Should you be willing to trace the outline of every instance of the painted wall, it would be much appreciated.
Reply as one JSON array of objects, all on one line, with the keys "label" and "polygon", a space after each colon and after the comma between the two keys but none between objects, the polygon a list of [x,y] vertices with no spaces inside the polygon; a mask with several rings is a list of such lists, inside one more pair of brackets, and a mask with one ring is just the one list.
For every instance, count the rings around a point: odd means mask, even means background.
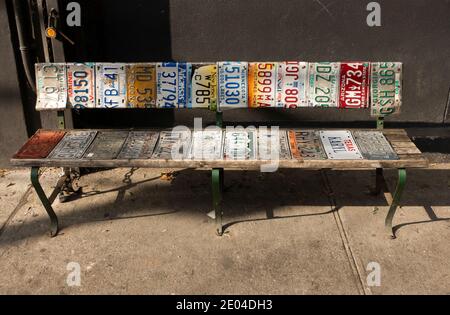
[{"label": "painted wall", "polygon": [[[247,60],[303,60],[312,61],[359,60],[402,61],[404,65],[404,89],[402,113],[390,120],[405,122],[443,123],[446,109],[450,84],[450,0],[380,0],[382,27],[369,27],[366,23],[368,1],[362,0],[184,0],[147,1],[143,0],[113,1],[112,0],[79,1],[86,10],[82,28],[78,30],[68,30],[79,42],[80,33],[89,45],[78,55],[86,60],[132,61],[173,59],[186,61]],[[280,113],[275,117],[291,121],[320,120],[342,121],[371,120],[367,112],[315,111]],[[238,121],[266,120],[274,116],[273,112],[251,112],[241,111],[226,113],[226,119]],[[75,53],[68,58],[78,58]]]}]

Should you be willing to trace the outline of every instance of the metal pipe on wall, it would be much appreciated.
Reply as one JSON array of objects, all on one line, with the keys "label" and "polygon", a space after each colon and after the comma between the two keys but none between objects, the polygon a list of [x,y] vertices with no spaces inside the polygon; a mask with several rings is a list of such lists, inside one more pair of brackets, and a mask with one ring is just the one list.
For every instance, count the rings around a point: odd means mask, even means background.
[{"label": "metal pipe on wall", "polygon": [[30,22],[26,18],[29,11],[28,5],[28,1],[18,0],[13,0],[14,15],[16,23],[17,33],[21,58],[22,63],[27,80],[30,87],[34,92],[36,92],[34,72],[32,71],[34,63],[32,59],[31,51],[32,49],[30,42],[31,34],[29,25],[26,25]]}]

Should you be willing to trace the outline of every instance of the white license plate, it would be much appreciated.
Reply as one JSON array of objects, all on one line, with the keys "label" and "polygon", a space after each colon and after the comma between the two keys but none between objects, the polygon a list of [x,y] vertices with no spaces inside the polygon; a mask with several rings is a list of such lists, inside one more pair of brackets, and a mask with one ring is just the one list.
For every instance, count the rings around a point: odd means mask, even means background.
[{"label": "white license plate", "polygon": [[44,110],[65,109],[67,105],[67,89],[66,64],[36,64],[35,68],[36,74],[37,101],[36,110]]},{"label": "white license plate", "polygon": [[366,62],[354,62],[352,63],[341,63],[340,82],[339,107],[342,108],[367,108],[369,99],[369,91],[370,69],[370,63]]},{"label": "white license plate", "polygon": [[308,104],[312,107],[338,107],[338,93],[339,85],[340,63],[320,62],[322,63],[309,63],[309,89]]},{"label": "white license plate", "polygon": [[96,86],[97,108],[127,108],[127,93],[126,72],[126,68],[125,64],[119,63],[102,63],[100,64],[96,64]]},{"label": "white license plate", "polygon": [[268,130],[258,129],[258,155],[260,160],[277,160],[275,159],[283,160],[287,160],[291,159],[291,154],[290,152],[288,139],[286,130],[275,130],[277,131],[266,129]]},{"label": "white license plate", "polygon": [[249,103],[249,107],[255,108],[264,107],[276,107],[276,98],[277,76],[277,63],[258,63],[254,62],[249,64],[248,75],[248,83]]},{"label": "white license plate", "polygon": [[72,108],[78,109],[89,108],[95,108],[95,101],[96,103],[95,94],[95,63],[75,63],[73,64],[67,64],[67,74],[68,92],[68,96],[69,102]]},{"label": "white license plate", "polygon": [[324,148],[327,155],[329,159],[340,160],[352,160],[363,159],[362,155],[359,150],[355,141],[350,132],[345,130],[334,130],[330,131],[320,131],[320,137]]},{"label": "white license plate", "polygon": [[207,63],[203,64],[192,64],[191,77],[191,95],[189,105],[193,108],[208,108],[211,110],[216,111],[217,107],[217,64],[210,64]]},{"label": "white license plate", "polygon": [[192,135],[192,145],[191,150],[190,157],[195,160],[221,160],[223,156],[222,151],[222,146],[223,142],[222,140],[223,134],[222,130],[205,130],[203,131],[194,131]]},{"label": "white license plate", "polygon": [[371,72],[371,116],[386,116],[395,113],[399,113],[402,100],[402,63],[394,62],[376,62],[371,64],[372,71]]},{"label": "white license plate", "polygon": [[308,106],[306,89],[308,77],[308,62],[287,61],[278,63],[278,72],[277,95],[277,107],[291,108],[304,107]]},{"label": "white license plate", "polygon": [[191,69],[191,65],[187,63],[166,62],[157,64],[157,107],[162,108],[187,108],[189,100],[188,100],[190,85],[189,81]]},{"label": "white license plate", "polygon": [[225,132],[224,151],[224,158],[227,160],[252,160],[256,159],[257,151],[257,130],[251,130],[247,131],[243,130],[228,130]]},{"label": "white license plate", "polygon": [[161,131],[158,143],[152,156],[152,159],[180,160],[181,160],[187,157],[190,151],[191,139],[191,131],[171,130]]},{"label": "white license plate", "polygon": [[219,81],[218,85],[219,93],[219,109],[242,108],[248,107],[248,62],[218,62]]}]

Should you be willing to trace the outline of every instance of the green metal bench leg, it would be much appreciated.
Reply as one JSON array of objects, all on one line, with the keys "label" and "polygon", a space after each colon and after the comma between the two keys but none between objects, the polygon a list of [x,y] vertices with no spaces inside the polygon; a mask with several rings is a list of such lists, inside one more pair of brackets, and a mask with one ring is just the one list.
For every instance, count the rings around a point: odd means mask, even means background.
[{"label": "green metal bench leg", "polygon": [[215,213],[215,217],[217,232],[219,236],[223,236],[223,230],[222,219],[223,213],[221,205],[222,199],[222,186],[223,184],[222,179],[223,169],[212,169],[212,189],[213,205],[213,209]]},{"label": "green metal bench leg", "polygon": [[50,202],[41,186],[39,182],[39,168],[37,167],[32,167],[31,172],[31,180],[32,184],[48,215],[50,219],[51,223],[50,233],[51,237],[55,237],[58,233],[59,228],[58,225],[58,219],[54,211]]},{"label": "green metal bench leg", "polygon": [[395,238],[395,232],[392,225],[393,219],[400,202],[401,198],[406,182],[406,170],[404,169],[398,169],[398,181],[395,192],[394,191],[393,199],[388,212],[385,222],[385,226],[387,230],[387,232],[392,236],[390,237]]},{"label": "green metal bench leg", "polygon": [[382,168],[377,168],[376,171],[376,181],[375,188],[372,194],[377,196],[380,195],[383,189],[383,187],[385,183],[384,179],[383,170]]}]

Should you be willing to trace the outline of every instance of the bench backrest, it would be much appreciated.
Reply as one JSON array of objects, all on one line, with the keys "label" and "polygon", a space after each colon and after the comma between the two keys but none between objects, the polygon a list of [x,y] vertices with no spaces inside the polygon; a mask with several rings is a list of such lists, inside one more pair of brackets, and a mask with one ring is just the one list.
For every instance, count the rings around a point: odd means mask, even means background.
[{"label": "bench backrest", "polygon": [[63,110],[67,108],[81,109],[86,108],[203,108],[215,111],[237,108],[257,108],[266,107],[289,108],[316,107],[334,107],[346,109],[370,108],[371,116],[380,117],[399,113],[402,100],[402,64],[398,62],[287,62],[229,62],[207,63],[166,62],[156,63],[68,63],[36,64],[37,90],[37,110]]}]

